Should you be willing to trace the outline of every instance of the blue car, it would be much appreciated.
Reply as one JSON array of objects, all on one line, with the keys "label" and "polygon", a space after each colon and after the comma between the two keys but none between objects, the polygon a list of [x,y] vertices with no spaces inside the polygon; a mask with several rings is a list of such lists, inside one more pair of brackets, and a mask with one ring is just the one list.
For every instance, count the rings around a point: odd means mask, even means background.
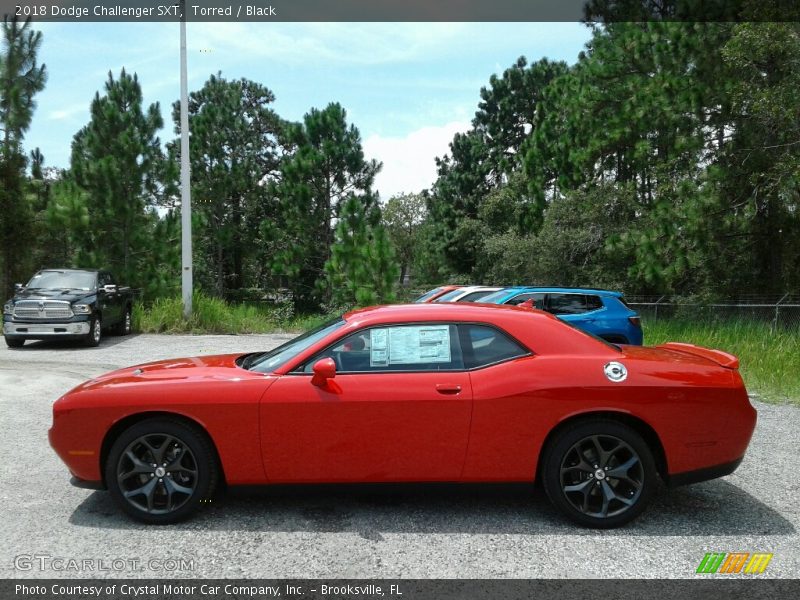
[{"label": "blue car", "polygon": [[479,302],[486,303],[517,305],[532,299],[535,308],[542,309],[579,328],[612,343],[642,345],[643,339],[640,316],[626,304],[621,293],[605,290],[573,288],[525,287],[520,286],[505,288],[482,298]]}]

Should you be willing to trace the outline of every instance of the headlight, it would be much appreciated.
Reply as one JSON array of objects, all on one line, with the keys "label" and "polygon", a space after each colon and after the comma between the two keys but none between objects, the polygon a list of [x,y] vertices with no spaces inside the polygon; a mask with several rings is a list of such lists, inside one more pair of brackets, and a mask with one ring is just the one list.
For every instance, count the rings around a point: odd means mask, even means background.
[{"label": "headlight", "polygon": [[91,305],[87,304],[76,304],[72,306],[74,314],[90,314],[92,311]]},{"label": "headlight", "polygon": [[13,314],[14,308],[14,304],[12,301],[8,301],[8,302],[4,304],[3,310],[3,314],[8,315],[9,315]]}]

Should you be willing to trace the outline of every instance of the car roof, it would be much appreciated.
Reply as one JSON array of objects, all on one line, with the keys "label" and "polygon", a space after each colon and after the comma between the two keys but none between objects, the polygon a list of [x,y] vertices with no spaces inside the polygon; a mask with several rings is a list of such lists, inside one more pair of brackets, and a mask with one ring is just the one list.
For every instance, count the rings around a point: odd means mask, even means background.
[{"label": "car roof", "polygon": [[348,312],[343,315],[344,320],[348,322],[357,320],[363,323],[372,322],[384,322],[388,320],[408,321],[433,319],[437,320],[478,321],[491,320],[495,317],[499,317],[512,311],[523,313],[528,317],[547,319],[556,319],[556,317],[546,312],[524,307],[479,303],[421,303],[419,304],[403,304],[381,305],[358,309]]},{"label": "car roof", "polygon": [[76,272],[97,273],[103,271],[99,269],[86,269],[64,268],[45,268],[39,270],[38,273],[47,272]]},{"label": "car roof", "polygon": [[622,297],[624,293],[616,291],[594,288],[572,287],[544,286],[511,286],[502,289],[503,291],[512,292],[542,292],[547,293],[551,292],[558,293],[588,293],[600,295],[607,295],[617,297]]}]

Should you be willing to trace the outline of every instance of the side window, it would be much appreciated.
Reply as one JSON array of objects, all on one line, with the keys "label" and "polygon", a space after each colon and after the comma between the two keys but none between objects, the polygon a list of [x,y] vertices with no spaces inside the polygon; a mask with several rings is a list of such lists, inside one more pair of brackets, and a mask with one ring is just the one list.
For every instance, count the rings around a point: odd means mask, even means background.
[{"label": "side window", "polygon": [[535,308],[542,309],[544,306],[545,293],[524,293],[514,297],[506,302],[506,304],[515,306],[527,301],[533,299]]},{"label": "side window", "polygon": [[101,272],[99,273],[98,274],[98,287],[101,288],[106,285],[110,284],[110,278],[106,273],[102,272]]},{"label": "side window", "polygon": [[371,328],[354,333],[314,357],[304,366],[303,371],[308,373],[312,372],[313,364],[323,358],[331,357],[336,364],[337,373],[383,372],[390,371],[443,371],[460,370],[464,368],[456,327],[446,323],[420,324]]},{"label": "side window", "polygon": [[530,354],[530,352],[508,336],[493,327],[469,324],[459,326],[462,345],[464,352],[464,364],[469,369],[486,366]]},{"label": "side window", "polygon": [[595,295],[586,295],[586,311],[592,311],[597,310],[603,308],[603,303],[600,297]]},{"label": "side window", "polygon": [[586,307],[583,294],[555,294],[551,293],[549,296],[548,311],[555,315],[564,314],[580,314],[586,311]]}]

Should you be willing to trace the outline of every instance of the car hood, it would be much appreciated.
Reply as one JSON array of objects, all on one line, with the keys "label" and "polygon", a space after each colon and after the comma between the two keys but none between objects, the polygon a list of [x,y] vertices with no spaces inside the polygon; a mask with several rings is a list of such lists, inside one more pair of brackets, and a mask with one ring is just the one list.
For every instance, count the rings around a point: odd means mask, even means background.
[{"label": "car hood", "polygon": [[13,301],[28,300],[56,300],[74,302],[95,294],[95,290],[59,289],[32,288],[19,291],[15,295]]},{"label": "car hood", "polygon": [[236,360],[242,353],[233,354],[167,359],[128,367],[109,372],[92,379],[77,387],[72,391],[84,391],[112,386],[147,384],[151,382],[166,383],[172,381],[195,381],[222,380],[229,381],[254,376],[263,378],[263,374],[250,372],[237,366]]}]

